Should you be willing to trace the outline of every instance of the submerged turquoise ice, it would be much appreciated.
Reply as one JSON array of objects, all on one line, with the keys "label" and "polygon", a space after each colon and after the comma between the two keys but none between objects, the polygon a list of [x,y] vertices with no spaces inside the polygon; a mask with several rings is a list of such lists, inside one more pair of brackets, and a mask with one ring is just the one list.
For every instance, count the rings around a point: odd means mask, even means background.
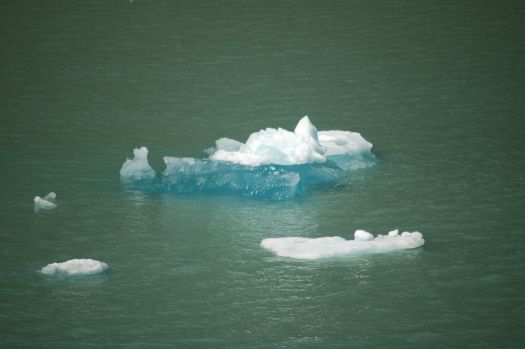
[{"label": "submerged turquoise ice", "polygon": [[159,176],[148,163],[148,148],[142,147],[134,150],[134,158],[126,160],[120,171],[123,182],[138,189],[150,192],[230,194],[270,200],[283,200],[305,195],[311,188],[339,183],[343,183],[353,170],[369,167],[374,164],[374,156],[371,151],[372,145],[358,133],[346,131],[318,131],[306,115],[299,122],[293,132],[282,129],[269,128],[251,134],[245,143],[225,138],[217,139],[215,147],[208,150],[210,157],[205,159],[170,157],[163,157],[167,169]]}]

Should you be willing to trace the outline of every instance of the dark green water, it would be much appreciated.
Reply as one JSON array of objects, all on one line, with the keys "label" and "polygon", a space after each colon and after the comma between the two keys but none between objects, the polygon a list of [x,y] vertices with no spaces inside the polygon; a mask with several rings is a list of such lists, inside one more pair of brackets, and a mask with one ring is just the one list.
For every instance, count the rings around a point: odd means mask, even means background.
[{"label": "dark green water", "polygon": [[[518,1],[491,2],[421,1],[314,1],[260,2],[201,1],[162,2],[158,1],[0,1],[0,245],[0,348],[523,348],[525,344],[525,164],[525,3]],[[250,133],[266,127],[291,128],[306,113],[320,130],[336,129],[357,131],[374,144],[377,165],[361,172],[345,187],[316,191],[306,198],[282,202],[267,202],[231,197],[150,195],[122,188],[117,171],[135,146],[148,145],[152,166],[162,170],[162,156],[199,156],[220,136],[245,140]],[[275,257],[258,246],[264,237],[339,235],[349,239],[356,228],[382,233],[392,228],[421,231],[427,243],[420,249],[394,253],[318,261],[296,261]],[[93,258],[109,263],[110,269],[102,275],[72,278],[45,277],[37,271],[47,264],[74,258]],[[34,213],[32,198],[55,190],[59,207],[51,211]]]}]

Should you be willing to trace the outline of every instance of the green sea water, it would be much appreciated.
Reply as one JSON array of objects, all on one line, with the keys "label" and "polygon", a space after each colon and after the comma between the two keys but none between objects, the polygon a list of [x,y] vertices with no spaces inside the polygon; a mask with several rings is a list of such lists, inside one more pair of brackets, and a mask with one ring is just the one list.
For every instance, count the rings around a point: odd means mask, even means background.
[{"label": "green sea water", "polygon": [[[484,2],[462,1],[18,1],[3,0],[0,9],[0,348],[523,348],[525,344],[525,25],[525,4],[521,1]],[[377,164],[352,176],[345,185],[314,190],[307,197],[278,202],[226,196],[151,194],[130,190],[120,183],[119,168],[135,146],[149,146],[151,165],[160,172],[164,155],[200,157],[221,136],[244,141],[250,133],[269,126],[290,129],[307,113],[318,129],[356,130],[374,145]],[[349,239],[357,228],[383,234],[394,228],[423,232],[425,246],[401,252],[302,262],[275,256],[258,246],[263,238],[287,236],[319,237],[337,235]],[[44,265],[74,258],[91,258],[107,262],[110,269],[100,275],[79,277],[49,277],[38,272]],[[56,191],[58,207],[54,210],[34,212],[32,199]]]}]

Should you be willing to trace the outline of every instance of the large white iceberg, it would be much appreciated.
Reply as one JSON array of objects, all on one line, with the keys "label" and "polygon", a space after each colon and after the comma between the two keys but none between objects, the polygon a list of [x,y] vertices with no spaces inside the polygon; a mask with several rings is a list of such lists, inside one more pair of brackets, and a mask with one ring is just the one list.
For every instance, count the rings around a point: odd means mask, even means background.
[{"label": "large white iceberg", "polygon": [[268,238],[261,241],[261,247],[272,252],[278,256],[296,259],[317,259],[358,254],[368,254],[390,252],[398,250],[417,248],[425,243],[421,232],[404,232],[399,235],[397,230],[392,231],[387,235],[380,235],[370,240],[371,233],[361,230],[357,230],[354,235],[354,240],[347,240],[339,236],[315,238],[294,237],[272,238]]},{"label": "large white iceberg", "polygon": [[106,263],[91,259],[72,259],[67,261],[59,263],[53,263],[49,264],[41,269],[40,272],[44,274],[51,275],[64,275],[68,276],[79,275],[88,275],[100,273],[106,270],[109,267]]},{"label": "large white iceberg", "polygon": [[123,181],[139,189],[153,192],[200,193],[216,193],[233,194],[275,200],[281,200],[303,195],[309,187],[325,184],[333,184],[349,170],[363,168],[373,165],[374,157],[371,151],[372,145],[358,133],[346,131],[319,131],[310,121],[307,115],[298,122],[293,132],[281,128],[275,129],[269,128],[251,134],[245,143],[227,138],[216,139],[215,147],[208,150],[209,158],[202,159],[179,157],[163,157],[167,168],[158,176],[148,163],[147,157],[148,151],[146,147],[134,149],[134,159],[127,159],[122,166],[120,174]]}]

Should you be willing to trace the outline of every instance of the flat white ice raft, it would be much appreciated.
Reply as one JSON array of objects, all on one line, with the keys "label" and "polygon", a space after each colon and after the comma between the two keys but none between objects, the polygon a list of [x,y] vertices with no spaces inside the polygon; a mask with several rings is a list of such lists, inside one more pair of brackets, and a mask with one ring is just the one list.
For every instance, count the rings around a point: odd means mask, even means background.
[{"label": "flat white ice raft", "polygon": [[91,259],[73,259],[60,263],[53,263],[49,264],[41,269],[40,272],[44,274],[51,275],[64,275],[68,276],[79,275],[88,275],[100,273],[106,270],[109,267],[106,263]]},{"label": "flat white ice raft", "polygon": [[359,254],[367,254],[391,252],[398,250],[417,248],[425,243],[421,232],[404,232],[400,235],[397,229],[392,231],[387,235],[379,235],[374,238],[372,234],[362,230],[357,230],[354,234],[354,240],[347,240],[338,236],[330,237],[312,238],[296,237],[268,238],[261,241],[261,247],[272,252],[278,256],[296,259],[317,259]]}]

